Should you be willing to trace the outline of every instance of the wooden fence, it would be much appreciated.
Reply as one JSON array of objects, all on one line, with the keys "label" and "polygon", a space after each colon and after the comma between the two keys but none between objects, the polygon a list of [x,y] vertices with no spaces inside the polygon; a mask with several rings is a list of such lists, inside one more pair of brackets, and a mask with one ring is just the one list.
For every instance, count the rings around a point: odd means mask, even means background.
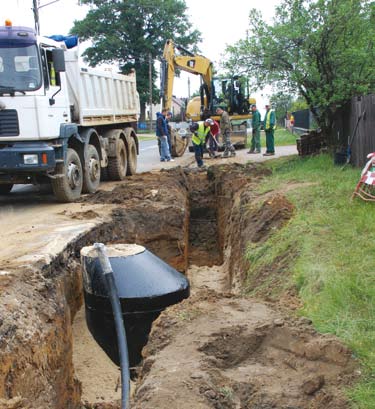
[{"label": "wooden fence", "polygon": [[350,103],[338,112],[335,120],[334,127],[335,136],[337,139],[337,146],[341,146],[343,150],[347,149],[349,142],[351,150],[351,162],[354,166],[361,167],[367,162],[366,157],[368,153],[375,152],[375,94],[353,98]]}]

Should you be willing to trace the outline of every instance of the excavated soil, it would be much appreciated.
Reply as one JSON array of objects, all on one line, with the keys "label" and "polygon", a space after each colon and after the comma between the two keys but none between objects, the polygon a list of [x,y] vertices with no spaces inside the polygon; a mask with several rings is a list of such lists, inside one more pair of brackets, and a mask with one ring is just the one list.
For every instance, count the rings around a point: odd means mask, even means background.
[{"label": "excavated soil", "polygon": [[350,362],[351,358],[350,352],[335,339],[316,334],[304,321],[292,320],[279,313],[271,306],[252,300],[202,289],[180,305],[175,306],[164,313],[155,326],[145,353],[146,357],[134,401],[134,408],[218,408],[277,408],[281,409],[324,408],[340,409],[348,407],[340,388],[351,380],[354,367]]},{"label": "excavated soil", "polygon": [[[0,309],[0,409],[90,409],[119,408],[119,370],[95,344],[86,327],[82,305],[82,288],[79,252],[82,247],[96,242],[141,244],[188,277],[191,285],[191,298],[164,311],[154,323],[141,365],[133,370],[131,407],[139,409],[193,408],[254,409],[339,409],[350,408],[342,389],[355,380],[357,363],[352,359],[350,351],[333,337],[316,333],[306,319],[293,318],[290,312],[279,304],[240,296],[248,266],[244,254],[248,242],[263,242],[277,229],[281,228],[294,214],[293,207],[280,192],[269,193],[261,200],[254,191],[256,184],[270,172],[261,165],[218,164],[205,170],[179,168],[133,176],[110,191],[100,191],[83,199],[80,205],[62,215],[76,221],[90,222],[90,228],[79,234],[46,264],[39,260],[20,265],[20,260],[9,260],[0,266],[0,283],[2,294]],[[257,279],[260,284],[275,271],[279,281],[288,269],[270,265]],[[299,303],[298,296],[288,290],[283,295],[296,307]],[[286,254],[283,267],[291,260]]]}]

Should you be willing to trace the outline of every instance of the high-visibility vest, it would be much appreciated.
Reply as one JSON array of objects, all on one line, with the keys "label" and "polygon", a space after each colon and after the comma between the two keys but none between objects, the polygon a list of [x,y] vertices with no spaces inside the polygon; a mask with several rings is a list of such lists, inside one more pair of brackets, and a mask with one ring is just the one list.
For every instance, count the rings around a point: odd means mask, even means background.
[{"label": "high-visibility vest", "polygon": [[199,123],[198,121],[198,130],[193,134],[192,138],[192,142],[197,145],[204,144],[205,142],[206,137],[210,130],[210,127],[205,127],[204,125],[204,121],[200,121]]},{"label": "high-visibility vest", "polygon": [[[265,130],[274,129],[275,129],[275,125],[274,120],[275,122],[274,114],[274,110],[270,109],[270,110],[266,112],[265,123]],[[271,116],[273,116],[273,122],[271,125]]]}]

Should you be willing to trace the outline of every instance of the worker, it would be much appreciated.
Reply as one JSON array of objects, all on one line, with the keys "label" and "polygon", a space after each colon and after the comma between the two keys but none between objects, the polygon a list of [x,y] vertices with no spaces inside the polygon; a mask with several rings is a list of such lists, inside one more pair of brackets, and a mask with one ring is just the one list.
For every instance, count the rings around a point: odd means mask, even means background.
[{"label": "worker", "polygon": [[205,121],[194,122],[190,127],[190,131],[192,132],[192,140],[195,156],[196,161],[198,167],[202,167],[204,165],[203,160],[203,156],[206,138],[210,131],[210,127],[205,125]]},{"label": "worker", "polygon": [[257,154],[261,152],[260,138],[261,118],[259,111],[257,109],[256,104],[253,104],[251,108],[252,112],[252,134],[251,145],[250,149],[247,153],[253,154]]},{"label": "worker", "polygon": [[291,114],[290,117],[290,128],[292,133],[294,133],[294,127],[295,119],[293,114]]},{"label": "worker", "polygon": [[218,136],[220,132],[220,128],[218,122],[208,117],[205,121],[205,126],[208,126],[210,129],[207,140],[206,141],[206,146],[208,143],[208,150],[210,159],[211,158],[215,158],[219,156],[215,153],[217,152],[219,147]]},{"label": "worker", "polygon": [[220,123],[220,128],[223,139],[223,142],[225,147],[223,155],[223,158],[227,158],[230,153],[230,156],[234,156],[236,155],[234,146],[231,143],[230,137],[231,135],[232,127],[231,129],[231,124],[228,112],[224,111],[223,107],[219,106],[216,111],[217,114],[221,116]]},{"label": "worker", "polygon": [[159,112],[155,115],[157,116],[156,127],[156,135],[160,144],[160,162],[168,161],[172,161],[171,156],[169,151],[168,140],[168,131],[166,119],[166,115],[168,111],[167,109],[163,109],[161,113]]},{"label": "worker", "polygon": [[274,110],[271,107],[269,103],[268,102],[265,106],[266,112],[264,120],[264,126],[266,137],[266,152],[262,155],[265,156],[271,156],[275,154],[274,139],[274,131],[276,127],[276,119]]}]

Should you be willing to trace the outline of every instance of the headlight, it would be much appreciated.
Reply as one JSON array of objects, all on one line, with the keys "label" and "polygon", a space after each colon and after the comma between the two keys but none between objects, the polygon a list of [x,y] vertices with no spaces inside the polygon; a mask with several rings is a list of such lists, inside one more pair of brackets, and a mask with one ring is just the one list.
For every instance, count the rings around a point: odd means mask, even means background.
[{"label": "headlight", "polygon": [[38,163],[38,155],[36,154],[25,154],[24,156],[23,154],[24,164],[31,165],[37,165]]}]

